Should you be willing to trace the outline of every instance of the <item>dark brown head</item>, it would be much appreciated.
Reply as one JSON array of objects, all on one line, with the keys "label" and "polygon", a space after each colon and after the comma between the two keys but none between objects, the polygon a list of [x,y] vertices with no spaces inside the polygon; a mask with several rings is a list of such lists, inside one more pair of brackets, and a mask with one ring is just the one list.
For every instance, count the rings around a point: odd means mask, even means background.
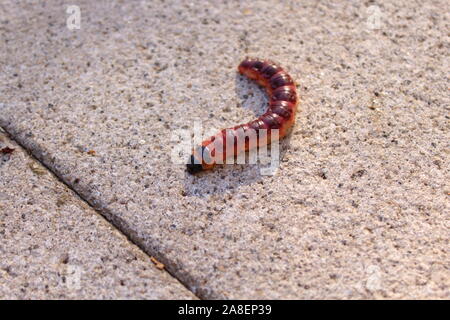
[{"label": "dark brown head", "polygon": [[201,171],[203,171],[203,167],[201,163],[193,156],[195,155],[191,155],[191,156],[188,163],[186,168],[189,173],[191,174],[195,174]]},{"label": "dark brown head", "polygon": [[191,155],[187,164],[187,171],[191,174],[195,174],[199,172],[204,170],[203,163],[203,156],[207,156],[208,150],[205,146],[198,146],[194,151],[192,155]]}]

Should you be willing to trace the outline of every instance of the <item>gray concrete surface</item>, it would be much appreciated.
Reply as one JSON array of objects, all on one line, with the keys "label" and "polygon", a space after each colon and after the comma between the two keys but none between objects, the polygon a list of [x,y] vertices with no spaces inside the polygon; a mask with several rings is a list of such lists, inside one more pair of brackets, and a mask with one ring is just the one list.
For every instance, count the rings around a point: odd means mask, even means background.
[{"label": "gray concrete surface", "polygon": [[[1,101],[0,124],[141,247],[160,260],[195,293],[204,298],[351,298],[449,298],[449,117],[448,73],[449,67],[448,2],[390,1],[321,1],[293,1],[151,1],[77,1],[81,10],[81,30],[69,30],[66,26],[66,2],[27,5],[3,4],[1,27]],[[206,128],[220,128],[243,122],[263,112],[264,94],[257,86],[236,75],[236,66],[245,55],[273,58],[287,68],[298,82],[301,101],[296,127],[282,146],[283,160],[276,176],[261,176],[258,166],[228,166],[196,177],[188,176],[182,165],[171,164],[170,153],[176,144],[170,142],[172,130],[191,127],[196,119]]]},{"label": "gray concrete surface", "polygon": [[[159,270],[145,253],[131,243],[109,223],[42,166],[0,132],[0,300],[7,299],[195,299],[194,295],[164,270]],[[6,147],[13,149],[12,153],[1,152]]]}]

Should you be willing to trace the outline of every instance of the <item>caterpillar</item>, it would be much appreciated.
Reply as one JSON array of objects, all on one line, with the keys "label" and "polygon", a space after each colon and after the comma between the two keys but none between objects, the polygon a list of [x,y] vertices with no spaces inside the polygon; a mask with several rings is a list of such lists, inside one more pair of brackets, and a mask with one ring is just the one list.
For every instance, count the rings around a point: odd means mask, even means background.
[{"label": "caterpillar", "polygon": [[[269,106],[266,112],[258,118],[250,122],[222,130],[217,134],[205,140],[198,146],[194,148],[187,164],[187,171],[192,174],[205,170],[212,169],[216,164],[218,159],[224,161],[227,157],[227,144],[234,152],[234,157],[240,153],[267,144],[271,141],[271,130],[278,129],[278,140],[286,135],[295,122],[295,114],[297,109],[298,99],[295,82],[289,74],[280,66],[269,60],[263,60],[252,58],[246,58],[238,65],[238,72],[257,82],[260,85],[265,88],[269,98]],[[249,141],[250,132],[256,134],[256,144],[250,144]],[[245,136],[245,143],[237,143],[238,137]],[[217,144],[221,147],[217,149]]]}]

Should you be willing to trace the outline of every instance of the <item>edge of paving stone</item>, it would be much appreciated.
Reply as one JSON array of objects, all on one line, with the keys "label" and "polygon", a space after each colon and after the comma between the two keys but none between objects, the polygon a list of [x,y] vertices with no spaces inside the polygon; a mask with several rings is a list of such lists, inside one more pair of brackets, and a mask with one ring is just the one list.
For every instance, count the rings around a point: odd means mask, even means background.
[{"label": "edge of paving stone", "polygon": [[63,171],[66,167],[64,163],[60,163],[53,159],[49,153],[45,152],[43,147],[29,138],[20,130],[15,128],[13,123],[5,119],[0,116],[0,130],[4,131],[11,139],[28,152],[62,182],[98,213],[123,234],[130,241],[148,255],[155,258],[166,266],[164,269],[167,272],[196,296],[201,299],[226,299],[226,297],[210,290],[202,288],[199,283],[184,267],[182,263],[177,263],[166,257],[163,253],[151,249],[158,244],[147,241],[139,236],[137,232],[129,225],[129,223],[117,215],[113,214],[113,211],[109,209],[107,205],[102,203],[101,199],[96,199],[90,195],[89,190],[81,183],[75,185],[62,176],[56,168]]}]

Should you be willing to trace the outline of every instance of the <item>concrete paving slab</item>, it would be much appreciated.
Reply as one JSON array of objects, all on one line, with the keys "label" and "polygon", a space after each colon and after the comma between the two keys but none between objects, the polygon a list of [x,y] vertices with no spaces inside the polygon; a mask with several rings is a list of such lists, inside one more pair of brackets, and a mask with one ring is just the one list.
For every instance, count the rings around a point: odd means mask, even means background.
[{"label": "concrete paving slab", "polygon": [[[402,1],[367,2],[291,1],[212,2],[198,1],[78,1],[81,15],[80,29],[67,29],[67,1],[40,4],[4,5],[1,26],[1,100],[0,124],[148,253],[155,256],[202,298],[449,298],[450,277],[448,247],[449,175],[448,17],[447,1],[424,2]],[[282,146],[282,162],[276,176],[262,176],[258,166],[229,166],[194,177],[187,175],[184,166],[171,163],[171,153],[176,144],[171,141],[173,131],[182,128],[190,129],[196,119],[206,128],[222,128],[246,121],[263,112],[265,96],[257,86],[236,75],[236,66],[246,54],[280,61],[298,82],[301,101],[296,128]]]},{"label": "concrete paving slab", "polygon": [[3,134],[0,134],[0,299],[196,299],[194,295],[164,270],[159,270],[147,255],[129,241],[58,179]]}]

